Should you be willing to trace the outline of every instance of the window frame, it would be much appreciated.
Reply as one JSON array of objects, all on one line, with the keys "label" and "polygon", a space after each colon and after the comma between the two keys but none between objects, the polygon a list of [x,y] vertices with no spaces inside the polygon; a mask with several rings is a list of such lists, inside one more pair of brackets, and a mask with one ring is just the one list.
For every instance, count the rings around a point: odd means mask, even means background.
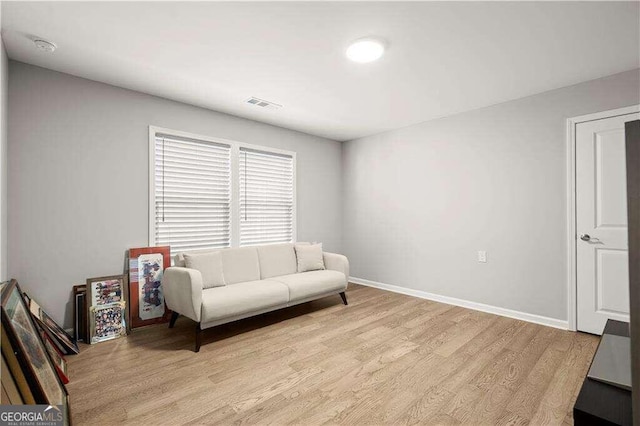
[{"label": "window frame", "polygon": [[156,134],[161,134],[226,145],[230,146],[231,155],[230,174],[231,183],[230,194],[231,198],[230,221],[230,230],[231,234],[230,243],[230,248],[240,248],[240,175],[240,149],[243,148],[282,155],[291,156],[293,163],[293,206],[292,225],[293,229],[292,236],[293,242],[297,242],[297,152],[260,145],[246,143],[227,139],[208,136],[150,125],[149,129],[148,154],[148,174],[149,178],[148,193],[148,243],[150,247],[156,246],[155,235],[155,142]]}]

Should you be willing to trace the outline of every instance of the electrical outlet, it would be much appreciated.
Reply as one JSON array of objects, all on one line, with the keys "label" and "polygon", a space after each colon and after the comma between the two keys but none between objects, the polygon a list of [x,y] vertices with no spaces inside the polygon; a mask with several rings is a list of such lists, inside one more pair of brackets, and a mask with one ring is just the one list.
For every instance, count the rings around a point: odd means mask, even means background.
[{"label": "electrical outlet", "polygon": [[487,262],[487,258],[486,251],[478,251],[478,262],[481,263],[485,263]]}]

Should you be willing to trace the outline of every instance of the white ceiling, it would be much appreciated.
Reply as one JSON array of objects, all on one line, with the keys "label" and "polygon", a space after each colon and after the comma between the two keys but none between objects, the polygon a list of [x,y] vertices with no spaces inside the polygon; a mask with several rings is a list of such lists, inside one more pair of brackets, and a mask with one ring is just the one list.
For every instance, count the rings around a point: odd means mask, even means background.
[{"label": "white ceiling", "polygon": [[[167,2],[2,2],[2,34],[9,57],[23,62],[337,140],[348,140],[640,67],[640,2],[485,2],[330,2],[261,2],[257,3]],[[368,64],[350,63],[343,54],[350,41],[372,35],[384,38],[390,46],[382,60]],[[35,36],[56,42],[60,48],[52,55],[37,50],[30,39]],[[244,102],[253,96],[284,105],[281,109],[262,109]]]}]

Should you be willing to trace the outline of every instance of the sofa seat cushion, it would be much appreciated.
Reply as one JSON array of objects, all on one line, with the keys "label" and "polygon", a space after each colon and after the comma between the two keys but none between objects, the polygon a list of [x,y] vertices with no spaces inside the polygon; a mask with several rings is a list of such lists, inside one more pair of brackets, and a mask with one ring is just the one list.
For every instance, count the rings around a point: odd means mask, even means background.
[{"label": "sofa seat cushion", "polygon": [[274,277],[269,280],[278,281],[286,285],[289,289],[289,299],[292,302],[309,298],[319,295],[336,291],[342,291],[346,289],[347,285],[347,280],[344,274],[340,272],[331,270],[320,270]]},{"label": "sofa seat cushion", "polygon": [[281,305],[286,305],[289,299],[289,291],[286,285],[280,282],[269,280],[261,280],[257,281],[252,281],[203,290],[202,297],[202,310],[201,321],[204,323],[218,320],[224,318],[241,315],[255,311]]}]

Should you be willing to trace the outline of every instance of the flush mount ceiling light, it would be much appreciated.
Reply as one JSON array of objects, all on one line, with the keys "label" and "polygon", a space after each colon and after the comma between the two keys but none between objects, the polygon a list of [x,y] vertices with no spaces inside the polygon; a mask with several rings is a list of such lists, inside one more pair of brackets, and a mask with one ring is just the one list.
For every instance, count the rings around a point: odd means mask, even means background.
[{"label": "flush mount ceiling light", "polygon": [[360,39],[352,43],[346,50],[346,56],[352,61],[360,63],[366,63],[374,61],[380,58],[383,54],[385,50],[385,43],[379,39],[370,37],[366,38]]},{"label": "flush mount ceiling light", "polygon": [[33,41],[36,47],[40,50],[47,52],[54,52],[57,48],[56,44],[42,39],[35,39]]}]

